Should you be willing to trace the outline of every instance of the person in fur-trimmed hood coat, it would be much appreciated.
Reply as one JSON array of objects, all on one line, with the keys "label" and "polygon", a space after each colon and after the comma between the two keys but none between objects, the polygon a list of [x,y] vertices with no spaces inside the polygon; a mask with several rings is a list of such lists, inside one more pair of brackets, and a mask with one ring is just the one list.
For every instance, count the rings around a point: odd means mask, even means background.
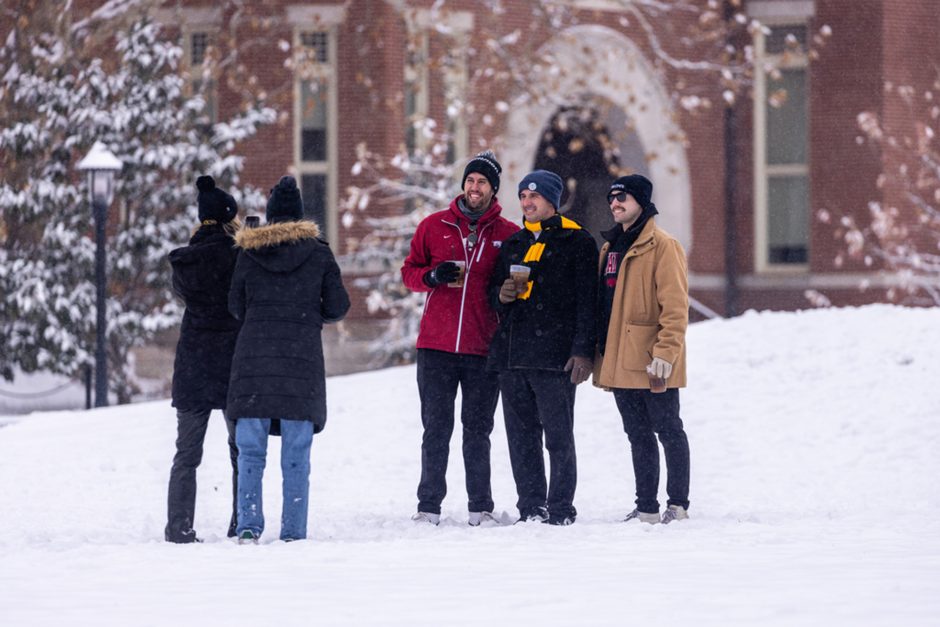
[{"label": "person in fur-trimmed hood coat", "polygon": [[240,251],[229,295],[229,309],[233,316],[244,321],[235,349],[228,395],[228,413],[237,420],[237,439],[239,447],[239,497],[238,530],[240,539],[258,540],[265,524],[261,510],[261,475],[264,469],[267,438],[273,420],[280,421],[284,499],[281,540],[305,539],[306,530],[310,443],[313,435],[323,430],[327,417],[325,369],[321,337],[322,325],[343,319],[351,304],[335,259],[328,245],[318,238],[320,231],[314,222],[303,220],[303,206],[294,177],[284,176],[272,191],[267,207],[267,225],[241,231],[235,239]]}]

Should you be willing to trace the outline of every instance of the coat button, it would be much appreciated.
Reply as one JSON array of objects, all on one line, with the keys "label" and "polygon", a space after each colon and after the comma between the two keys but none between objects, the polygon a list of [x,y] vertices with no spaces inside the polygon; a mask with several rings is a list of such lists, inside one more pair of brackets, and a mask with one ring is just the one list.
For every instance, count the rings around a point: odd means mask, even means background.
[{"label": "coat button", "polygon": [[540,311],[543,309],[543,305],[542,303],[538,303],[536,306],[536,309]]},{"label": "coat button", "polygon": [[537,330],[536,329],[535,334],[537,337],[541,337],[542,333],[542,331],[541,330]]}]

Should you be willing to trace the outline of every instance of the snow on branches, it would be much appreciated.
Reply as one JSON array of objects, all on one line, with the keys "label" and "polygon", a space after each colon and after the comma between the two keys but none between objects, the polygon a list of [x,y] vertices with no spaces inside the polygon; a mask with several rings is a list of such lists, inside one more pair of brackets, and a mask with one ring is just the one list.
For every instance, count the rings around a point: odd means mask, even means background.
[{"label": "snow on branches", "polygon": [[[75,164],[96,140],[104,143],[125,165],[115,180],[115,200],[110,210],[107,245],[109,286],[107,307],[110,389],[127,402],[135,387],[129,367],[131,347],[142,345],[179,322],[179,304],[172,296],[167,252],[187,242],[197,218],[193,182],[199,174],[210,173],[243,202],[249,197],[258,202],[263,197],[255,189],[238,190],[241,159],[230,154],[236,143],[275,119],[275,113],[260,103],[248,103],[235,117],[208,126],[203,118],[204,97],[188,94],[178,68],[182,49],[161,37],[159,27],[144,15],[116,35],[114,59],[99,57],[104,50],[46,37],[40,28],[20,30],[0,51],[0,168],[5,172],[0,187],[0,290],[7,296],[0,304],[0,340],[7,349],[0,358],[0,372],[9,379],[15,367],[27,372],[42,370],[74,376],[92,360],[95,321],[94,238],[86,180],[75,172]],[[71,54],[56,53],[67,42]]]}]

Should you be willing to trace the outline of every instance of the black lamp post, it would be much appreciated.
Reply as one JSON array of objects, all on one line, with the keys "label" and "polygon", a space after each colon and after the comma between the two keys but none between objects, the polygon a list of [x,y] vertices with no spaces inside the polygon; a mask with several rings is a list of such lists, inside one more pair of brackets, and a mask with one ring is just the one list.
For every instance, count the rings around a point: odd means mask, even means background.
[{"label": "black lamp post", "polygon": [[96,142],[89,152],[78,164],[78,169],[87,173],[90,202],[94,212],[96,241],[95,276],[97,299],[96,342],[95,361],[95,407],[108,406],[108,388],[106,338],[106,301],[107,297],[106,258],[106,228],[108,208],[113,198],[113,184],[115,175],[122,167],[122,163],[100,142]]}]

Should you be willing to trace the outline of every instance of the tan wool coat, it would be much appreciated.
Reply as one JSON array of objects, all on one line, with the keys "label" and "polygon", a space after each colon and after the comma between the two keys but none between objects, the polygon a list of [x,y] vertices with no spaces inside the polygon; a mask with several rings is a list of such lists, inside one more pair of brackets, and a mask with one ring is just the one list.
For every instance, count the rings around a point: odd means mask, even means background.
[{"label": "tan wool coat", "polygon": [[[656,356],[673,364],[673,370],[666,383],[669,388],[686,387],[686,350],[685,337],[688,324],[688,279],[686,255],[682,246],[674,237],[656,226],[654,220],[650,218],[626,255],[618,273],[604,354],[595,356],[593,382],[598,387],[628,389],[649,389],[649,383],[645,368]],[[606,242],[600,253],[601,264],[610,245]]]}]

